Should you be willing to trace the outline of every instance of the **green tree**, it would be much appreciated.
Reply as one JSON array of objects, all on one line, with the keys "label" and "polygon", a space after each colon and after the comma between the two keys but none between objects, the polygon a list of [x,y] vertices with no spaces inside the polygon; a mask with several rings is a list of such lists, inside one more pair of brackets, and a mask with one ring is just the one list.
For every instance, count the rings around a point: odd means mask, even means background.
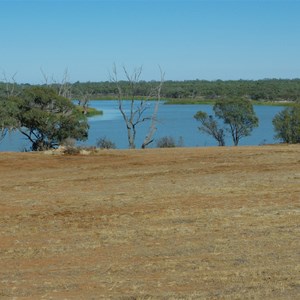
[{"label": "green tree", "polygon": [[[6,100],[10,102],[10,107],[13,107],[13,112],[11,117],[17,125],[17,129],[31,142],[31,150],[37,151],[54,148],[61,144],[66,138],[73,138],[77,140],[86,140],[88,135],[88,127],[87,120],[84,115],[77,110],[75,105],[69,100],[61,96],[59,96],[55,90],[49,87],[31,87],[24,90],[24,92],[18,97],[16,97]],[[8,113],[6,108],[2,105],[0,111]]]},{"label": "green tree", "polygon": [[212,115],[208,115],[208,114],[202,111],[199,111],[195,114],[194,118],[201,123],[201,127],[198,127],[200,131],[212,136],[218,143],[219,146],[225,146],[225,133],[223,128],[220,128],[218,123],[214,118]]},{"label": "green tree", "polygon": [[272,122],[276,133],[275,138],[281,140],[286,143],[300,143],[300,104],[293,105],[295,106],[285,108],[285,109],[280,112],[274,117]]},{"label": "green tree", "polygon": [[15,82],[15,78],[16,74],[13,75],[10,80],[9,80],[4,71],[3,76],[4,82],[0,82],[0,143],[9,131],[13,130],[18,127],[18,123],[13,116],[16,111],[16,107],[13,100],[19,92],[20,88]]},{"label": "green tree", "polygon": [[242,99],[225,99],[223,100],[218,100],[214,106],[213,110],[214,110],[216,116],[224,121],[225,124],[228,125],[230,134],[231,134],[234,145],[237,146],[241,138],[245,137],[250,135],[253,129],[258,126],[259,121],[254,111],[252,103],[248,100]]},{"label": "green tree", "polygon": [[14,97],[8,97],[0,99],[0,143],[2,140],[8,132],[13,130],[17,128],[19,123],[18,122],[13,116],[16,114],[17,109],[14,101]]}]

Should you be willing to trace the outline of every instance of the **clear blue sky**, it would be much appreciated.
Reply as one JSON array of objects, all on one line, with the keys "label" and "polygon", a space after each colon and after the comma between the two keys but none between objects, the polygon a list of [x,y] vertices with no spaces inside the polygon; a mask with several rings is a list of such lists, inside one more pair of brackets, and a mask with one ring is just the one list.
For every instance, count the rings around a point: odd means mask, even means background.
[{"label": "clear blue sky", "polygon": [[205,79],[210,80],[280,78],[300,78],[300,0],[239,0],[233,1],[221,0],[217,1],[185,0],[112,0],[108,1],[94,0],[35,0],[0,0],[0,70],[10,76],[17,72],[16,78],[17,82],[41,83],[43,79],[40,70],[59,79],[67,67],[72,81],[104,81],[109,79],[109,72],[114,62],[119,66],[125,65],[130,70],[137,66],[143,65],[143,80],[160,79],[158,64],[165,71],[167,80]]}]

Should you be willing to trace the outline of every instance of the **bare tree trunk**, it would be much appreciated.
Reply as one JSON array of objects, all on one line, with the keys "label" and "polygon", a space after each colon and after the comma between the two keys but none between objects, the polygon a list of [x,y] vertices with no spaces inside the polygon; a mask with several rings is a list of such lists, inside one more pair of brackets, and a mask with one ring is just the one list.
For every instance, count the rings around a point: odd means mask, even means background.
[{"label": "bare tree trunk", "polygon": [[79,99],[78,100],[78,104],[81,108],[82,106],[82,111],[84,115],[87,115],[89,106],[89,101],[91,98],[92,93],[88,92],[82,92],[81,90],[79,91],[81,95]]},{"label": "bare tree trunk", "polygon": [[[157,114],[159,106],[161,89],[162,87],[164,75],[161,70],[161,80],[159,85],[154,91],[150,90],[149,97],[155,95],[157,98],[153,113],[149,116],[145,116],[145,113],[148,108],[147,101],[143,99],[141,100],[136,99],[137,95],[138,96],[136,92],[142,71],[142,67],[136,68],[131,75],[130,75],[125,67],[122,67],[128,84],[129,92],[127,93],[130,101],[130,105],[129,114],[127,115],[123,106],[124,95],[123,89],[119,80],[116,65],[113,65],[113,71],[111,77],[111,81],[115,83],[117,87],[118,93],[118,99],[119,109],[124,120],[127,129],[127,133],[128,143],[130,149],[135,149],[136,145],[135,141],[137,130],[137,125],[146,121],[151,121],[148,133],[145,138],[143,142],[141,147],[144,148],[152,142],[153,142],[153,137],[156,131]],[[152,93],[155,91],[155,94]]]},{"label": "bare tree trunk", "polygon": [[0,127],[0,142],[3,140],[6,135],[8,131],[8,129],[1,124]]},{"label": "bare tree trunk", "polygon": [[161,89],[163,84],[164,78],[164,74],[160,67],[161,78],[160,83],[156,90],[157,90],[156,96],[157,98],[154,109],[151,119],[150,127],[149,128],[148,133],[145,138],[142,144],[141,148],[143,149],[145,148],[154,141],[153,137],[157,129],[156,125],[157,121],[157,115],[161,98]]}]

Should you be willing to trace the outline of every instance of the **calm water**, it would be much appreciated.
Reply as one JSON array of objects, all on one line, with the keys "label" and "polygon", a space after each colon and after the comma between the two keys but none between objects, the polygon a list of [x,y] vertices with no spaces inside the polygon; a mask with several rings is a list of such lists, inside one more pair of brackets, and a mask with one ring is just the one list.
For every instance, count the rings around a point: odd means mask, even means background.
[{"label": "calm water", "polygon": [[[157,131],[155,135],[156,140],[164,136],[172,136],[177,140],[181,137],[183,138],[184,146],[188,147],[199,146],[216,146],[217,142],[209,136],[202,133],[198,130],[199,123],[193,117],[197,111],[202,110],[209,114],[213,113],[211,105],[165,105],[161,104],[158,113],[158,118]],[[82,143],[85,145],[95,145],[98,138],[106,136],[117,145],[117,148],[128,148],[127,137],[127,133],[125,125],[121,115],[118,109],[117,101],[91,101],[89,106],[99,109],[105,113],[101,116],[96,116],[89,119],[90,128],[88,141]],[[274,106],[255,106],[254,108],[259,119],[260,125],[253,131],[251,136],[241,139],[239,145],[258,145],[264,143],[275,143],[272,122],[273,117],[284,107]],[[20,151],[29,146],[25,138],[16,132],[5,138],[0,145],[0,151]],[[149,125],[146,123],[137,128],[136,146],[140,147]],[[229,135],[226,140],[226,145],[233,145]],[[150,102],[148,111],[150,112],[154,104]],[[124,107],[128,109],[128,101]],[[156,142],[150,147],[154,147]]]}]

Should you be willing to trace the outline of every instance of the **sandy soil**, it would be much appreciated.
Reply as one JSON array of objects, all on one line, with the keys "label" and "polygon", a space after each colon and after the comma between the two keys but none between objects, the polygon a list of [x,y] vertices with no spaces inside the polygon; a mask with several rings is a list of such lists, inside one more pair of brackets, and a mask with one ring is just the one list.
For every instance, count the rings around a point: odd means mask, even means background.
[{"label": "sandy soil", "polygon": [[298,299],[300,292],[300,145],[276,145],[278,146],[137,150],[131,151],[111,150],[89,155],[47,155],[43,153],[0,153],[0,299]]}]

